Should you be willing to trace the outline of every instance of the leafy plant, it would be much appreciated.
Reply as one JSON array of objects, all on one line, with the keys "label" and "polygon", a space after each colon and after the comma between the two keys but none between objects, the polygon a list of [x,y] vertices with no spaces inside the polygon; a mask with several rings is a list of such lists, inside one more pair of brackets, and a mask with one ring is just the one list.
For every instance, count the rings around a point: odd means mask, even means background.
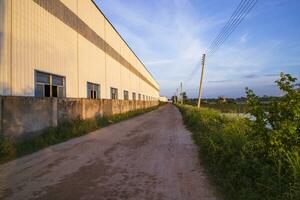
[{"label": "leafy plant", "polygon": [[291,174],[289,182],[290,188],[289,192],[287,194],[287,198],[292,199],[300,199],[300,156],[299,151],[295,151],[287,153],[286,152],[286,157],[289,168],[290,176]]},{"label": "leafy plant", "polygon": [[253,91],[247,88],[246,90],[248,102],[250,108],[249,113],[255,117],[251,124],[257,137],[263,138],[265,144],[270,151],[269,153],[282,153],[279,151],[290,151],[300,146],[300,90],[296,87],[295,83],[297,79],[288,74],[280,73],[280,79],[276,81],[278,88],[282,91],[284,95],[280,98],[271,102],[271,106],[267,107],[262,106],[258,99],[260,99],[254,93]]},{"label": "leafy plant", "polygon": [[276,83],[278,87],[282,92],[283,96],[279,98],[273,98],[267,107],[262,103],[260,98],[250,89],[246,88],[247,98],[247,105],[251,119],[235,117],[229,117],[211,109],[200,109],[190,106],[178,106],[181,112],[185,123],[192,132],[194,141],[199,147],[200,156],[210,176],[211,181],[222,191],[225,199],[241,199],[245,200],[249,199],[280,199],[284,200],[289,199],[300,199],[300,108],[300,91],[295,83],[296,79],[290,75],[281,73],[280,78]]},{"label": "leafy plant", "polygon": [[13,142],[9,137],[2,135],[0,135],[0,163],[8,160],[15,157],[16,156],[16,152],[15,147]]}]

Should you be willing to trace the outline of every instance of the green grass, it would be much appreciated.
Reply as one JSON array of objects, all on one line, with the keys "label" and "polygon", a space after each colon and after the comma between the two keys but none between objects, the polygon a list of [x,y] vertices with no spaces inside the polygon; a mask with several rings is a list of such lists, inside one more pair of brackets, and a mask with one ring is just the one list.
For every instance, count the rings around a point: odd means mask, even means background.
[{"label": "green grass", "polygon": [[260,148],[263,141],[258,138],[253,136],[256,130],[252,129],[248,120],[240,117],[228,117],[221,115],[218,111],[206,108],[198,109],[192,106],[178,106],[182,114],[186,126],[193,134],[193,138],[195,142],[199,147],[199,155],[202,161],[211,181],[222,194],[224,199],[235,200],[235,199],[244,200],[269,199],[271,200],[300,199],[300,150],[294,150],[290,152],[281,151],[280,157],[271,157],[267,155],[265,149]]},{"label": "green grass", "polygon": [[158,106],[138,110],[120,114],[102,117],[97,117],[93,119],[84,120],[80,119],[71,120],[62,122],[56,127],[50,127],[43,130],[42,133],[35,137],[17,142],[15,142],[11,139],[0,134],[0,163],[3,163],[25,155],[30,154],[37,151],[49,146],[63,142],[73,138],[81,136],[101,128],[120,121],[134,117],[153,110],[158,108]]}]

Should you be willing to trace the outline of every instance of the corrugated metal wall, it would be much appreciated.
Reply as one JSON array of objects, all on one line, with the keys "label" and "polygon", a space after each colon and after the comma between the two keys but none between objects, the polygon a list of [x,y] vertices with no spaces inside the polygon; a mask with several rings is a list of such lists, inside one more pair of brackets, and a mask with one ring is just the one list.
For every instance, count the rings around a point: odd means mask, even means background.
[{"label": "corrugated metal wall", "polygon": [[1,18],[0,17],[1,39],[0,94],[4,95],[25,96],[34,96],[34,70],[38,70],[64,76],[66,77],[66,89],[67,97],[86,97],[87,93],[86,88],[87,81],[101,85],[101,98],[110,98],[110,87],[118,88],[120,100],[123,98],[123,90],[129,91],[129,97],[134,92],[157,98],[159,97],[159,86],[142,64],[91,0],[86,0],[0,0]]},{"label": "corrugated metal wall", "polygon": [[11,5],[11,1],[1,0],[0,1],[0,94],[7,95],[11,95],[11,37],[11,9],[12,9]]}]

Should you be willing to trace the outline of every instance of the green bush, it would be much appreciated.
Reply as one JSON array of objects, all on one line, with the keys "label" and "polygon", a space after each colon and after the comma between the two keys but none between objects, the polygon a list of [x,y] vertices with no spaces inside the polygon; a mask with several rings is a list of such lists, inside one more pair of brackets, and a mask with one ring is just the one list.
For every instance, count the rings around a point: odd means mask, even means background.
[{"label": "green bush", "polygon": [[299,199],[300,195],[300,156],[299,151],[294,151],[286,154],[286,158],[288,165],[289,168],[288,169],[290,173],[291,176],[288,178],[290,178],[289,182],[290,186],[290,191],[286,194],[288,199]]},{"label": "green bush", "polygon": [[2,135],[0,135],[0,163],[7,161],[16,156],[16,152],[14,144],[12,140],[8,137],[6,137]]},{"label": "green bush", "polygon": [[281,74],[281,78],[276,82],[279,88],[286,94],[281,98],[272,101],[268,107],[262,105],[258,98],[251,90],[247,89],[247,94],[249,113],[253,116],[252,120],[236,117],[231,117],[225,116],[214,110],[203,108],[199,110],[195,107],[189,106],[178,106],[181,112],[185,123],[192,132],[194,141],[199,147],[200,156],[209,174],[212,181],[223,194],[225,199],[275,199],[300,199],[300,145],[299,141],[300,133],[300,90],[294,86],[295,78],[285,74]]}]

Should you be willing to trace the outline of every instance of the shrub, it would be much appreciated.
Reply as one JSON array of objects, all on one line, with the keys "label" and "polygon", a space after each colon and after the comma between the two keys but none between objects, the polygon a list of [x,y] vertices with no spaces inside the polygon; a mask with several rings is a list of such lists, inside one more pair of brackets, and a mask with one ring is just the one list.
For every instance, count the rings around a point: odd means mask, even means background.
[{"label": "shrub", "polygon": [[299,151],[294,151],[285,154],[289,169],[288,167],[288,169],[291,176],[289,178],[291,179],[287,182],[289,182],[290,188],[289,192],[286,193],[287,197],[287,199],[300,199],[300,156]]},{"label": "shrub", "polygon": [[8,137],[1,135],[0,136],[0,163],[7,161],[16,156],[16,153],[15,146],[12,140]]},{"label": "shrub", "polygon": [[279,88],[284,93],[283,97],[272,100],[269,106],[264,106],[252,90],[247,89],[247,105],[249,109],[249,113],[253,116],[252,120],[236,117],[229,117],[210,109],[200,109],[190,106],[178,106],[182,113],[184,121],[188,128],[192,131],[195,142],[199,147],[200,156],[208,172],[213,183],[222,191],[225,199],[283,199],[300,199],[300,90],[294,84],[296,79],[287,74],[282,73],[280,79],[276,82]]}]

